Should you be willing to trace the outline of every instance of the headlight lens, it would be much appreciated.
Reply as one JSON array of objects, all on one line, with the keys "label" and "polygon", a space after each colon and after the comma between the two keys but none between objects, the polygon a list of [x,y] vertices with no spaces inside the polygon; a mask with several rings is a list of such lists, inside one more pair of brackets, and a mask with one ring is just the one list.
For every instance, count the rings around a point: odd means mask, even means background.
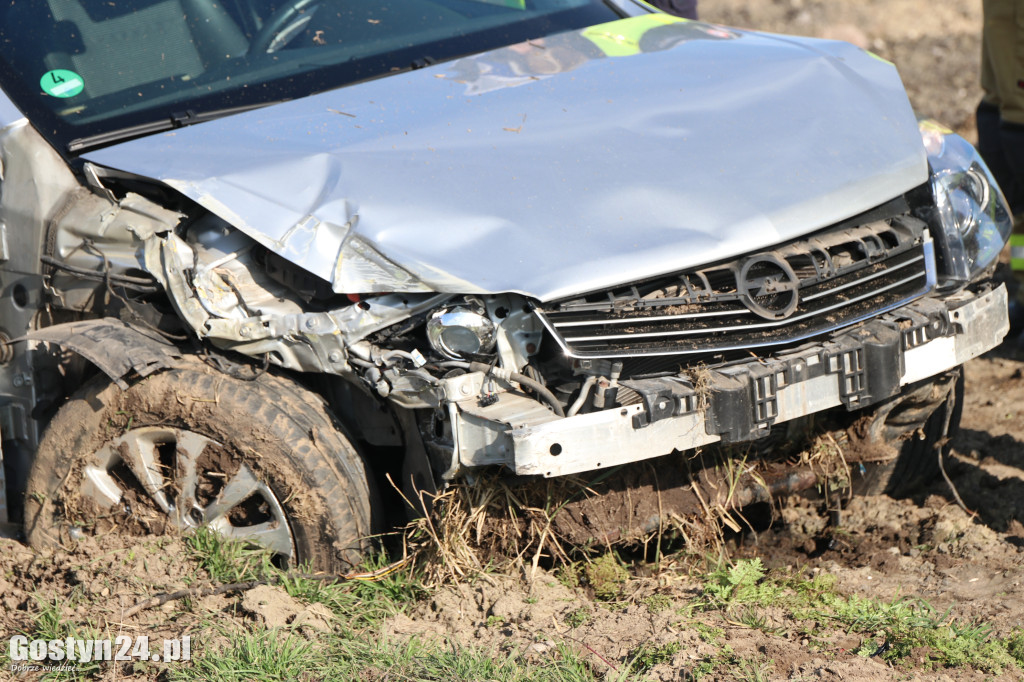
[{"label": "headlight lens", "polygon": [[428,339],[432,347],[443,356],[452,359],[466,359],[470,357],[488,354],[495,348],[495,327],[489,318],[484,315],[464,307],[437,310],[431,314],[426,326]]},{"label": "headlight lens", "polygon": [[921,121],[919,125],[932,170],[931,185],[935,200],[936,220],[941,227],[940,233],[934,236],[939,246],[940,268],[940,285],[947,287],[962,286],[992,265],[1009,237],[1012,227],[1012,220],[1005,198],[978,153],[966,140],[931,121]]}]

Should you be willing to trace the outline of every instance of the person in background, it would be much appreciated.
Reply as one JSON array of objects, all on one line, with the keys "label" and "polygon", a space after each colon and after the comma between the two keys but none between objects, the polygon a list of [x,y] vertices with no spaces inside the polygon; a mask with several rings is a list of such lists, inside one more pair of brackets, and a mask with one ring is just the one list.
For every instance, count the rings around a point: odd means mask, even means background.
[{"label": "person in background", "polygon": [[648,3],[661,10],[669,14],[688,19],[697,20],[697,0],[647,0]]},{"label": "person in background", "polygon": [[1016,0],[983,0],[982,68],[981,80],[984,96],[977,109],[978,150],[1005,194],[1015,218],[1013,233],[1010,240],[1012,269],[1018,285],[1016,296],[1010,303],[1011,334],[1015,335],[1017,345],[1024,348],[1024,265],[1024,4]]}]

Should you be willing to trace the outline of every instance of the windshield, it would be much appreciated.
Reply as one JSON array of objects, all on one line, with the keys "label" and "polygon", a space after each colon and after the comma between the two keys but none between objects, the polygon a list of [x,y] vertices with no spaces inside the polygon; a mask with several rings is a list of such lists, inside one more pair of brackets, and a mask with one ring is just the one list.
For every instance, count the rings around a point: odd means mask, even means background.
[{"label": "windshield", "polygon": [[61,152],[76,151],[266,103],[300,97],[358,81],[618,18],[608,6],[596,0],[103,0],[17,0],[0,9],[0,76],[5,92]]}]

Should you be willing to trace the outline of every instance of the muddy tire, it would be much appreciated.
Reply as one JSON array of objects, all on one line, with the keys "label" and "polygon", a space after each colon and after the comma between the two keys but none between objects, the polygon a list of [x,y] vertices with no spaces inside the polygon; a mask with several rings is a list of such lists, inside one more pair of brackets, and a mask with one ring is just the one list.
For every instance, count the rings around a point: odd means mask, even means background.
[{"label": "muddy tire", "polygon": [[87,384],[61,408],[45,432],[27,483],[25,513],[27,538],[33,547],[46,550],[81,533],[118,531],[136,534],[180,532],[205,524],[230,537],[267,546],[281,563],[310,562],[316,571],[344,571],[360,559],[374,530],[376,498],[362,460],[318,396],[285,379],[265,372],[250,382],[230,376],[196,362],[143,379],[123,391],[104,378]]},{"label": "muddy tire", "polygon": [[[904,497],[912,494],[937,477],[940,473],[939,458],[947,457],[950,449],[949,438],[958,429],[961,417],[964,394],[963,368],[957,369],[911,388],[910,393],[917,393],[922,400],[911,399],[900,404],[883,403],[875,409],[876,421],[872,429],[879,438],[895,444],[898,454],[895,458],[879,462],[850,463],[852,492],[863,495],[886,494],[895,497]],[[928,402],[928,396],[945,396],[919,428],[907,432],[908,425],[921,422],[921,416],[914,411],[922,409],[921,405]],[[894,434],[904,431],[902,437]]]}]

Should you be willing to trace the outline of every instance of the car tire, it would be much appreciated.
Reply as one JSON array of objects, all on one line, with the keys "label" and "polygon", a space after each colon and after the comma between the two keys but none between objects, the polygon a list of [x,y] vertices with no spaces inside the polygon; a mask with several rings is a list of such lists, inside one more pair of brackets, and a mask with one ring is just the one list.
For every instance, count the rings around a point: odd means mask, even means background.
[{"label": "car tire", "polygon": [[[940,472],[939,457],[946,458],[950,450],[949,437],[958,429],[961,417],[964,394],[963,368],[957,368],[909,389],[907,393],[925,394],[932,392],[945,395],[920,427],[907,432],[906,425],[914,420],[907,417],[907,412],[916,408],[912,400],[910,406],[897,405],[895,410],[888,401],[872,409],[874,420],[871,430],[878,434],[886,434],[888,442],[898,442],[898,455],[892,459],[876,462],[849,463],[851,471],[851,489],[854,494],[868,495],[887,494],[893,497],[907,497],[934,479]],[[904,429],[904,436],[897,441],[893,434]]]},{"label": "car tire", "polygon": [[315,571],[344,572],[361,560],[374,529],[376,495],[362,459],[317,395],[284,378],[265,372],[251,380],[230,376],[196,361],[143,379],[122,390],[102,376],[85,386],[59,410],[43,435],[27,484],[25,514],[28,543],[42,551],[84,532],[118,530],[139,534],[184,531],[206,524],[229,537],[270,547],[278,564],[295,565],[308,562]]}]

